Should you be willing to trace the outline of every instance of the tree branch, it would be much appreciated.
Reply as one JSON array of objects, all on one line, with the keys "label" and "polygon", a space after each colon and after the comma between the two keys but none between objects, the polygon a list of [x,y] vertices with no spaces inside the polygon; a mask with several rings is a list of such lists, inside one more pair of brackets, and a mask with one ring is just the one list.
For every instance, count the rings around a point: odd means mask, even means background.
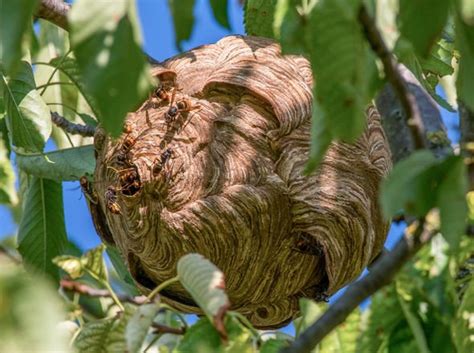
[{"label": "tree branch", "polygon": [[154,328],[154,333],[166,333],[180,335],[184,335],[186,331],[186,328],[184,327],[177,328],[171,327],[164,325],[156,323],[152,323],[151,327]]},{"label": "tree branch", "polygon": [[36,17],[44,19],[62,28],[67,31],[69,30],[68,22],[67,18],[67,14],[71,6],[61,0],[41,0],[41,1],[35,14]]},{"label": "tree branch", "polygon": [[391,84],[397,95],[406,114],[406,123],[408,127],[416,149],[422,149],[426,144],[423,135],[424,127],[420,115],[419,109],[415,98],[408,89],[407,84],[401,74],[391,53],[386,46],[380,33],[377,29],[374,20],[369,14],[365,5],[361,5],[359,13],[359,20],[365,32],[366,37],[373,50],[382,62],[387,79]]},{"label": "tree branch", "polygon": [[[73,292],[91,297],[99,297],[112,298],[111,293],[107,290],[103,289],[99,289],[93,288],[83,283],[71,280],[65,279],[60,280],[60,288],[66,291]],[[149,301],[145,296],[136,296],[136,297],[125,295],[117,295],[118,299],[122,302],[127,302],[138,305],[141,305]]]},{"label": "tree branch", "polygon": [[424,220],[420,220],[414,231],[410,234],[410,227],[405,232],[404,236],[390,253],[382,256],[376,263],[368,275],[349,286],[343,295],[333,304],[328,309],[325,313],[288,347],[282,350],[281,353],[309,353],[327,335],[346,319],[349,314],[365,299],[383,287],[391,283],[396,274],[411,257],[425,244],[431,239],[435,232],[425,227]]},{"label": "tree branch", "polygon": [[93,137],[96,131],[95,127],[88,125],[77,124],[72,122],[61,116],[56,112],[51,112],[51,119],[54,124],[62,129],[68,133],[73,134],[77,134],[86,137]]}]

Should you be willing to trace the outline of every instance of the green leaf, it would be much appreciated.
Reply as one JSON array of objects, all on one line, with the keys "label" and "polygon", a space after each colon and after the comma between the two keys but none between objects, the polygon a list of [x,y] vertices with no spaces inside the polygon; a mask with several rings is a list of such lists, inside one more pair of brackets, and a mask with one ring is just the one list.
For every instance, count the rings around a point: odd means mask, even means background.
[{"label": "green leaf", "polygon": [[305,298],[301,298],[299,301],[301,316],[298,320],[296,327],[296,338],[303,332],[323,314],[326,309],[327,305],[323,304],[319,304],[309,299]]},{"label": "green leaf", "polygon": [[71,351],[68,346],[68,338],[57,328],[61,321],[65,320],[64,303],[59,297],[56,289],[41,276],[32,276],[26,273],[22,267],[9,261],[6,257],[0,257],[0,295],[2,308],[0,312],[0,339],[2,352],[62,352],[66,353]]},{"label": "green leaf", "polygon": [[177,265],[177,269],[178,277],[183,286],[190,294],[209,319],[215,326],[219,330],[223,326],[222,321],[226,311],[230,305],[229,300],[224,290],[225,289],[224,274],[212,263],[199,254],[189,254],[180,258]]},{"label": "green leaf", "polygon": [[277,0],[245,0],[244,15],[244,22],[247,35],[260,36],[272,38],[274,37],[273,27],[275,10]]},{"label": "green leaf", "polygon": [[288,341],[280,339],[270,339],[265,341],[262,345],[260,349],[260,353],[278,353],[282,349],[288,345]]},{"label": "green leaf", "polygon": [[125,335],[126,329],[129,321],[132,317],[137,309],[137,307],[130,304],[125,304],[125,311],[121,312],[119,319],[114,324],[107,339],[107,352],[113,353],[118,352],[127,352],[127,345]]},{"label": "green leaf", "polygon": [[395,214],[402,208],[410,215],[419,216],[425,215],[433,206],[436,200],[436,196],[433,191],[434,188],[430,174],[430,169],[439,163],[431,152],[424,150],[413,153],[412,155],[396,164],[394,168],[388,177],[382,185],[382,207],[387,217],[390,217]]},{"label": "green leaf", "polygon": [[117,248],[110,245],[107,245],[106,251],[113,266],[119,277],[124,283],[129,294],[136,296],[141,294],[136,286],[134,281]]},{"label": "green leaf", "polygon": [[439,161],[429,151],[419,151],[398,163],[382,186],[382,207],[387,217],[394,215],[402,208],[408,214],[419,217],[427,214],[430,209],[436,207],[440,208],[441,231],[453,250],[456,250],[464,230],[466,220],[467,206],[465,197],[467,190],[467,185],[465,167],[462,159],[458,156],[451,156]]},{"label": "green leaf", "polygon": [[0,0],[0,61],[7,73],[13,73],[18,67],[21,58],[24,41],[28,36],[34,11],[38,4],[38,0],[17,0],[13,1],[5,0]]},{"label": "green leaf", "polygon": [[295,6],[291,6],[294,2],[291,0],[276,0],[273,24],[273,31],[276,38],[280,41],[283,53],[288,54],[305,54],[309,52],[307,43],[306,43],[305,38],[309,29],[309,23],[304,17],[299,14]]},{"label": "green leaf", "polygon": [[468,286],[467,290],[464,294],[463,299],[456,314],[455,319],[452,324],[452,329],[454,341],[458,352],[474,352],[474,324],[473,326],[474,318],[474,281],[471,281]]},{"label": "green leaf", "polygon": [[[431,49],[438,39],[442,32],[447,20],[451,3],[449,0],[401,0],[399,13],[400,31],[402,36],[411,42],[418,55],[425,57],[429,54]],[[429,14],[427,17],[421,14]]]},{"label": "green leaf", "polygon": [[324,112],[317,101],[313,101],[312,121],[311,128],[311,145],[309,159],[305,169],[305,173],[308,174],[314,171],[318,167],[322,160],[327,150],[330,145],[332,139],[332,135],[327,126],[327,119]]},{"label": "green leaf", "polygon": [[56,265],[68,274],[72,279],[76,279],[82,277],[84,274],[84,268],[82,264],[81,259],[77,257],[69,255],[63,255],[55,257],[52,261]]},{"label": "green leaf", "polygon": [[83,266],[85,271],[86,271],[95,279],[101,282],[108,282],[108,275],[107,270],[103,256],[103,253],[105,249],[105,244],[101,244],[93,249],[85,253],[81,258],[81,262]]},{"label": "green leaf", "polygon": [[74,83],[81,93],[94,114],[98,117],[100,116],[99,108],[93,96],[88,92],[86,87],[81,76],[79,67],[75,59],[69,57],[53,58],[49,63],[52,67],[57,68],[63,73]]},{"label": "green leaf", "polygon": [[460,53],[459,70],[456,84],[459,99],[463,102],[472,110],[474,110],[474,80],[471,79],[474,77],[474,24],[469,24],[464,21],[461,14],[458,11],[456,18],[456,40]]},{"label": "green leaf", "polygon": [[140,305],[127,324],[126,330],[125,332],[128,352],[132,353],[136,353],[141,352],[140,348],[142,347],[151,325],[152,324],[160,309],[159,305],[155,303],[151,304]]},{"label": "green leaf", "polygon": [[175,44],[179,51],[182,51],[182,42],[191,38],[192,33],[195,19],[194,16],[194,12],[195,0],[168,0],[169,7],[172,15],[175,33]]},{"label": "green leaf", "polygon": [[71,278],[76,279],[83,276],[86,272],[92,276],[96,280],[103,283],[108,281],[108,275],[106,266],[103,257],[103,252],[105,248],[105,244],[102,244],[97,247],[88,251],[80,257],[65,255],[58,256],[53,259],[53,263],[55,264],[65,271]]},{"label": "green leaf", "polygon": [[[9,141],[7,139],[3,139],[0,137],[0,204],[6,204],[14,206],[18,203],[18,198],[15,186],[15,174],[11,163],[9,158],[8,151],[5,145],[5,141]],[[3,133],[0,131],[0,135]]]},{"label": "green leaf", "polygon": [[106,353],[108,352],[107,347],[107,338],[116,320],[113,318],[106,319],[93,321],[88,322],[81,330],[74,343],[76,348],[80,353],[83,352]]},{"label": "green leaf", "polygon": [[445,169],[447,173],[439,188],[439,194],[437,204],[440,209],[441,232],[446,240],[454,251],[457,251],[458,246],[465,231],[467,212],[468,212],[466,199],[466,195],[468,188],[466,174],[466,168],[462,157],[454,157],[445,162],[441,167]]},{"label": "green leaf", "polygon": [[227,12],[228,6],[228,0],[210,0],[210,2],[214,16],[218,23],[228,30],[232,30],[231,29],[229,22],[228,11]]},{"label": "green leaf", "polygon": [[225,321],[225,327],[228,334],[228,344],[224,345],[221,340],[220,336],[211,323],[208,318],[203,318],[190,327],[176,348],[172,353],[206,353],[210,352],[217,353],[253,353],[255,352],[251,344],[252,337],[249,331],[245,328],[235,319],[231,317],[227,317]]},{"label": "green leaf", "polygon": [[82,175],[93,175],[95,167],[94,147],[91,145],[83,146],[59,150],[42,154],[30,155],[17,154],[17,160],[18,166],[30,174],[39,177],[60,181],[70,181],[79,180]]},{"label": "green leaf", "polygon": [[372,298],[370,307],[364,315],[367,315],[366,322],[366,327],[358,340],[357,352],[362,353],[372,353],[387,352],[386,347],[390,338],[396,327],[400,326],[400,324],[406,325],[405,319],[397,298],[394,286],[393,284],[376,293]]},{"label": "green leaf", "polygon": [[416,314],[412,313],[408,305],[402,297],[398,295],[399,302],[408,324],[417,344],[418,350],[421,353],[429,353],[430,351],[428,347],[427,341],[421,324]]},{"label": "green leaf", "polygon": [[52,128],[51,124],[50,111],[36,90],[36,86],[33,74],[32,69],[29,63],[22,61],[20,66],[14,76],[9,78],[2,75],[2,81],[4,97],[6,108],[7,116],[6,120],[8,129],[11,136],[11,141],[13,145],[28,152],[41,152],[45,144],[51,133]]},{"label": "green leaf", "polygon": [[345,1],[319,0],[308,17],[309,28],[306,34],[306,39],[314,75],[317,79],[316,92],[316,98],[325,114],[327,127],[335,139],[341,139],[345,141],[353,141],[360,136],[366,125],[365,109],[372,96],[371,88],[373,80],[372,73],[376,73],[375,60],[367,45],[358,20],[359,1]]},{"label": "green leaf", "polygon": [[25,201],[23,215],[19,225],[18,236],[18,241],[19,251],[27,265],[58,280],[59,276],[57,267],[53,264],[52,259],[61,254],[67,243],[67,239],[64,220],[63,202],[62,195],[62,187],[60,183],[40,178],[32,178]]},{"label": "green leaf", "polygon": [[141,49],[140,30],[135,12],[135,1],[121,0],[115,1],[112,7],[108,2],[92,0],[79,0],[74,3],[69,15],[71,31],[70,37],[72,46],[78,63],[87,92],[92,96],[97,105],[99,112],[98,116],[105,129],[114,136],[118,136],[121,132],[124,118],[128,112],[136,110],[141,103],[146,99],[151,83],[151,79],[146,61]]},{"label": "green leaf", "polygon": [[[348,316],[346,320],[327,336],[322,341],[318,346],[318,352],[323,353],[355,353],[360,331],[360,325],[361,319],[360,310],[355,310]],[[309,299],[303,298],[299,302],[302,316],[296,327],[298,336],[312,324],[327,310],[327,304],[319,304]]]}]

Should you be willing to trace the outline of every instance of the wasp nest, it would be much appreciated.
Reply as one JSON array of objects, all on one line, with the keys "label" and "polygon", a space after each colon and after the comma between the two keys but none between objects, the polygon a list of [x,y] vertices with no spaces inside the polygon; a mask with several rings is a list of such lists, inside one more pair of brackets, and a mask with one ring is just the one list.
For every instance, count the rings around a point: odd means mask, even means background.
[{"label": "wasp nest", "polygon": [[[379,184],[390,168],[390,155],[377,112],[369,109],[367,130],[355,144],[332,143],[317,173],[308,177],[303,174],[309,151],[313,85],[310,66],[304,57],[282,55],[279,45],[270,40],[253,37],[229,36],[212,45],[203,46],[169,59],[153,69],[153,74],[160,79],[160,86],[138,111],[127,116],[123,137],[111,141],[100,128],[95,137],[97,160],[94,185],[98,200],[92,209],[97,230],[105,241],[118,247],[139,287],[146,292],[175,275],[177,260],[186,253],[197,252],[213,261],[226,275],[226,287],[233,309],[245,314],[256,327],[267,328],[284,325],[298,313],[298,298],[305,297],[323,299],[359,276],[364,267],[376,257],[382,249],[388,226],[379,209],[378,194]],[[162,292],[164,301],[182,311],[200,313],[191,297],[178,283]]]}]

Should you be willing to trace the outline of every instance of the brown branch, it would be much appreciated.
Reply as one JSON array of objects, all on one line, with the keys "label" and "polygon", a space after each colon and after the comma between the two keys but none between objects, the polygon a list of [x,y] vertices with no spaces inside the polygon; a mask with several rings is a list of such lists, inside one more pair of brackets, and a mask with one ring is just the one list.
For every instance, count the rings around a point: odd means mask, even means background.
[{"label": "brown branch", "polygon": [[67,14],[71,6],[61,0],[41,0],[41,1],[35,14],[36,17],[44,19],[62,28],[67,31],[69,30],[68,22],[67,18]]},{"label": "brown branch", "polygon": [[96,131],[95,127],[88,125],[77,124],[72,122],[61,116],[56,112],[51,112],[51,119],[54,124],[68,133],[80,135],[86,137],[93,137]]},{"label": "brown branch", "polygon": [[157,334],[162,334],[166,333],[180,335],[184,335],[186,331],[185,327],[176,328],[156,323],[152,323],[151,327],[154,328],[154,333]]},{"label": "brown branch", "polygon": [[424,130],[423,122],[420,116],[420,112],[415,98],[409,90],[406,82],[399,71],[395,60],[385,44],[381,34],[377,28],[373,18],[369,14],[365,5],[361,5],[359,13],[359,20],[365,32],[366,37],[373,51],[375,52],[382,62],[387,79],[391,84],[397,95],[406,114],[406,122],[410,130],[416,149],[422,149],[426,145],[423,132]]},{"label": "brown branch", "polygon": [[282,350],[281,353],[308,353],[327,335],[346,319],[351,312],[365,299],[383,287],[391,283],[397,273],[410,258],[417,253],[419,249],[431,239],[435,232],[425,227],[424,220],[420,220],[415,230],[410,234],[410,228],[405,232],[404,236],[390,253],[382,256],[377,262],[368,275],[348,287],[344,294],[333,304],[329,307],[327,311],[288,347]]},{"label": "brown branch", "polygon": [[[60,286],[63,290],[76,293],[87,296],[91,297],[102,298],[112,298],[111,293],[107,290],[103,289],[99,289],[93,288],[83,283],[67,279],[62,279],[60,282]],[[117,295],[118,299],[122,302],[127,302],[138,305],[141,305],[149,301],[145,296],[139,296]]]}]

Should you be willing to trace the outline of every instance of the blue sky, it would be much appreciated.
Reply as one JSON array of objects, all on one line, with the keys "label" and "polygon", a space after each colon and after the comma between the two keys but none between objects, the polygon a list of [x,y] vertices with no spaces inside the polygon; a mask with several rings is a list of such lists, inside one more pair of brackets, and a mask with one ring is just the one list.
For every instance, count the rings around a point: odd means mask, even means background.
[{"label": "blue sky", "polygon": [[[138,0],[138,7],[145,44],[145,51],[151,56],[158,60],[163,60],[178,53],[175,47],[175,40],[172,19],[165,0]],[[88,249],[98,245],[100,241],[96,233],[83,196],[77,182],[63,182],[65,218],[68,235],[81,249]],[[215,22],[209,4],[209,0],[197,0],[194,12],[195,16],[195,25],[191,39],[182,45],[185,50],[204,44],[212,43],[229,34],[244,34],[242,9],[237,0],[228,0],[229,8],[231,32],[223,28]],[[16,226],[7,208],[0,205],[0,238],[15,234]],[[443,110],[442,114],[449,131],[449,137],[454,141],[458,141],[457,122],[457,115]],[[387,247],[391,248],[403,231],[403,225],[393,225],[387,241]],[[51,142],[48,147],[52,147]]]}]

